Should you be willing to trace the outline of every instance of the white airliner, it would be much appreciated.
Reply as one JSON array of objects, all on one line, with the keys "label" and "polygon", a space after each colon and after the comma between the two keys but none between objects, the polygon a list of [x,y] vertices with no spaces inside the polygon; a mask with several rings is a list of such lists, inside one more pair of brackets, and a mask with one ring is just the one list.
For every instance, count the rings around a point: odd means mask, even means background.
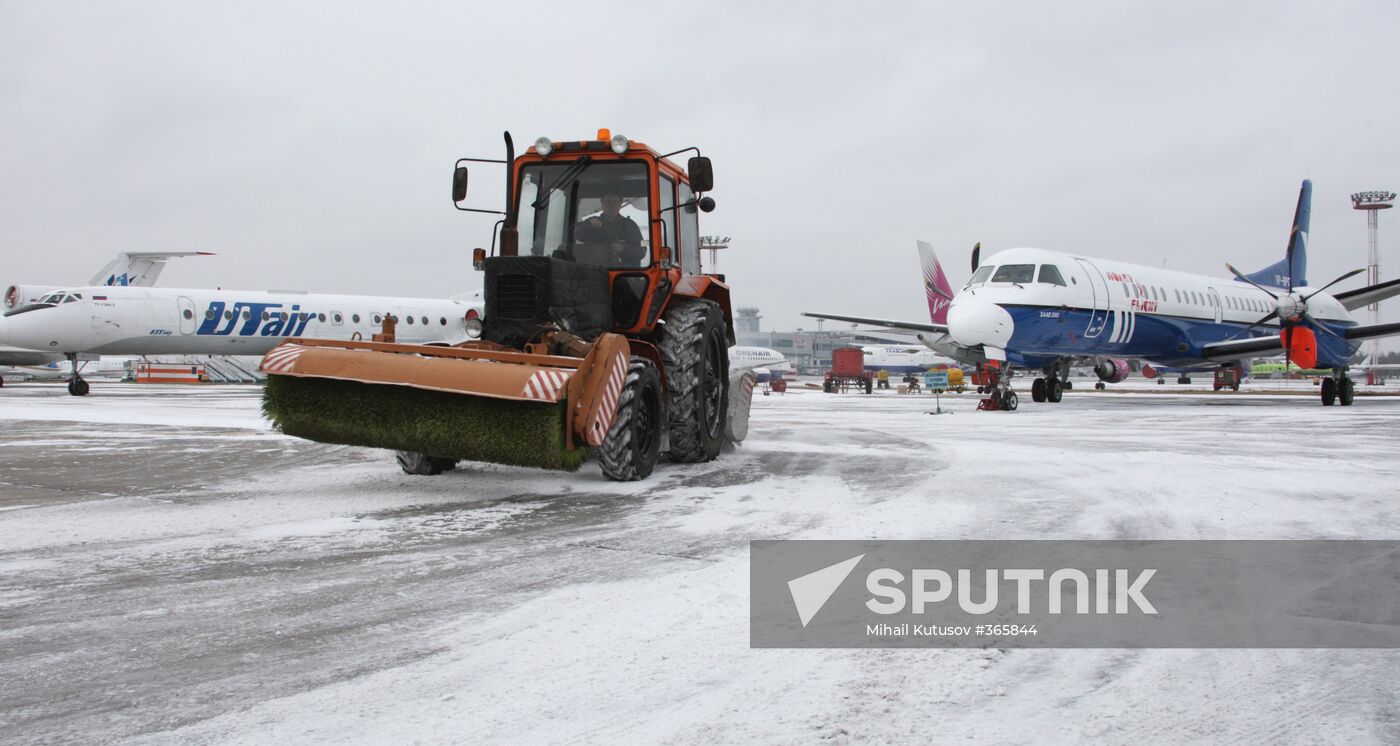
[{"label": "white airliner", "polygon": [[98,286],[53,290],[33,303],[7,311],[0,320],[0,343],[60,354],[74,365],[68,391],[75,395],[86,395],[89,385],[78,375],[78,354],[149,355],[175,354],[262,355],[287,338],[367,339],[380,330],[387,314],[396,318],[396,339],[408,343],[456,343],[480,336],[482,303],[477,294],[444,299],[428,299],[316,294],[282,291],[252,291]]},{"label": "white airliner", "polygon": [[729,349],[729,369],[731,374],[743,370],[753,370],[758,377],[758,382],[764,382],[771,379],[773,372],[791,372],[794,368],[781,352],[769,348],[746,346],[736,346]]},{"label": "white airliner", "polygon": [[865,370],[872,372],[884,370],[890,373],[921,373],[940,364],[952,363],[952,359],[925,346],[871,345],[863,345]]},{"label": "white airliner", "polygon": [[1363,340],[1400,334],[1400,323],[1360,325],[1348,312],[1400,293],[1400,280],[1329,294],[1327,288],[1363,270],[1352,271],[1318,288],[1307,288],[1306,271],[1311,182],[1304,180],[1284,260],[1247,276],[1231,268],[1232,280],[1041,249],[1019,248],[999,252],[980,264],[974,249],[972,277],[949,304],[946,322],[918,323],[812,313],[804,315],[911,331],[930,348],[960,360],[1002,370],[987,408],[1014,410],[1018,402],[1009,382],[1014,367],[1040,371],[1031,388],[1034,401],[1059,402],[1071,365],[1092,364],[1102,381],[1114,383],[1129,375],[1128,359],[1144,359],[1156,366],[1214,366],[1285,353],[1301,366],[1331,368],[1334,375],[1323,380],[1319,390],[1324,405],[1352,403],[1353,383],[1346,374],[1350,358]]},{"label": "white airliner", "polygon": [[[89,285],[100,286],[153,286],[168,260],[188,256],[212,256],[211,252],[120,252],[90,280]],[[32,284],[12,284],[7,287],[0,302],[4,312],[35,303],[42,297],[63,286]],[[64,359],[61,354],[10,347],[0,347],[0,366],[44,366]]]}]

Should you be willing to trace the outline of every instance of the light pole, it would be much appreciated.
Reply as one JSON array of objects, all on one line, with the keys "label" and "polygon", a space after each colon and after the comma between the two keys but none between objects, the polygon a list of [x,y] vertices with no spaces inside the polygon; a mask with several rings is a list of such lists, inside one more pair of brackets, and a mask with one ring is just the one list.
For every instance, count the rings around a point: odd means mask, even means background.
[{"label": "light pole", "polygon": [[[1351,194],[1354,209],[1365,211],[1367,216],[1368,236],[1368,286],[1374,286],[1380,283],[1380,273],[1378,243],[1378,211],[1392,207],[1397,194],[1387,191],[1366,191]],[[1379,339],[1370,341],[1370,363],[1379,365]],[[1379,303],[1368,304],[1370,325],[1379,324]],[[1368,371],[1367,380],[1369,385],[1376,385],[1378,377],[1374,371]]]}]

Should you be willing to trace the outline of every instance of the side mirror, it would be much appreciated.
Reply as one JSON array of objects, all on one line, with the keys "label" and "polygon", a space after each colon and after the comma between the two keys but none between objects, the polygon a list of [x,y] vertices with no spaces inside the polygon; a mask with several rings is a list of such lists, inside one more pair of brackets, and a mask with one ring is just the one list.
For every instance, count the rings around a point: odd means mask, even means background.
[{"label": "side mirror", "polygon": [[454,203],[459,203],[466,199],[468,188],[468,169],[464,166],[457,166],[454,172],[452,191],[452,196]]},{"label": "side mirror", "polygon": [[707,192],[713,189],[713,175],[711,163],[709,157],[698,156],[688,159],[688,177],[692,191],[697,192]]},{"label": "side mirror", "polygon": [[703,196],[698,202],[698,207],[702,212],[709,213],[715,209],[716,205],[715,200],[708,196]]}]

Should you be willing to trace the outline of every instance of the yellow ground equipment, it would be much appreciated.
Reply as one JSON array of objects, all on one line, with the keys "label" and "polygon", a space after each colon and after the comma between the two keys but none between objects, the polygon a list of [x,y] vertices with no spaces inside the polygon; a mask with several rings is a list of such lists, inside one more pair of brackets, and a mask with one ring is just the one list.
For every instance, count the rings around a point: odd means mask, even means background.
[{"label": "yellow ground equipment", "polygon": [[[432,475],[467,460],[560,469],[576,469],[589,451],[596,454],[605,476],[623,481],[648,476],[661,452],[682,463],[715,459],[724,441],[738,442],[746,434],[752,377],[728,376],[728,349],[734,342],[728,287],[721,276],[701,273],[697,212],[713,210],[711,165],[697,150],[685,170],[644,145],[600,130],[598,139],[557,143],[541,137],[530,151],[516,159],[508,132],[506,160],[461,159],[454,174],[453,197],[460,210],[501,213],[499,253],[476,249],[473,264],[485,273],[485,313],[480,340],[432,345],[394,344],[391,325],[371,343],[294,339],[268,352],[262,363],[268,378],[263,411],[285,433],[318,441],[393,449],[406,472]],[[465,207],[469,163],[506,163],[508,200],[504,212]]]}]

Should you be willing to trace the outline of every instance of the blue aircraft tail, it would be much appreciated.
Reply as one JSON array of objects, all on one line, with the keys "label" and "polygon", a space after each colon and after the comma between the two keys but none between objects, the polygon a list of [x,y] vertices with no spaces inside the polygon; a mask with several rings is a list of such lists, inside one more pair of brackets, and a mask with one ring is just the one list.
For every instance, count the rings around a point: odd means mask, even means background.
[{"label": "blue aircraft tail", "polygon": [[1307,253],[1306,249],[1309,230],[1312,184],[1310,180],[1303,180],[1301,187],[1285,258],[1279,262],[1246,276],[1254,282],[1262,286],[1290,290],[1294,287],[1306,286]]}]

